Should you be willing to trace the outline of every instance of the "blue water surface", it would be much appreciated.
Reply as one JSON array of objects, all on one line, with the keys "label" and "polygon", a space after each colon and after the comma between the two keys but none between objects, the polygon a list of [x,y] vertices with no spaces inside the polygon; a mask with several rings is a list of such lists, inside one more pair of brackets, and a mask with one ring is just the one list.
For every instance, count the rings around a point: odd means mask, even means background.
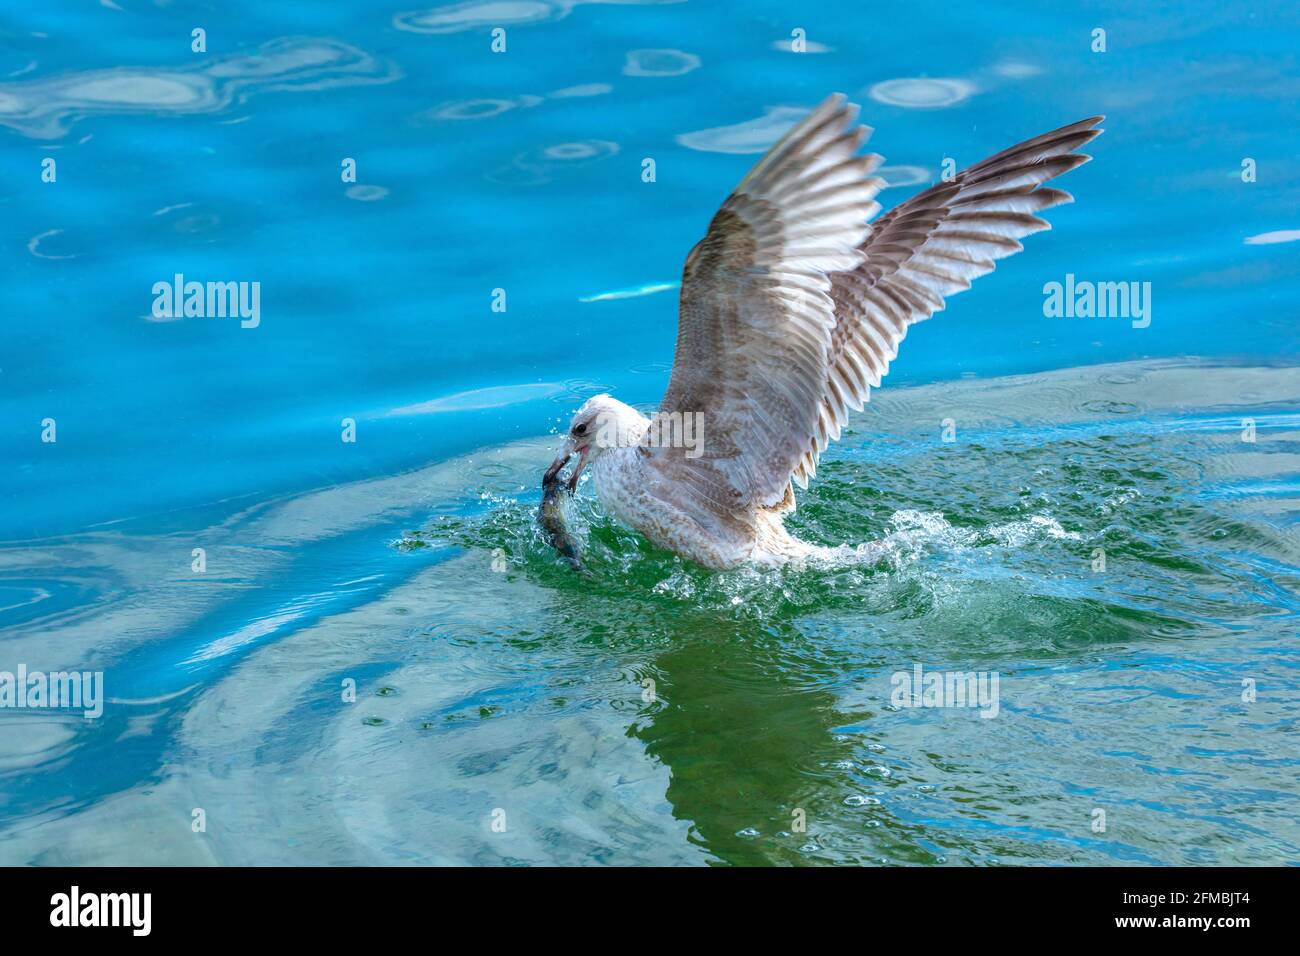
[{"label": "blue water surface", "polygon": [[[0,24],[0,542],[0,666],[108,666],[114,698],[156,703],[36,735],[5,729],[0,830],[95,809],[115,821],[121,795],[166,779],[185,762],[196,720],[221,720],[208,692],[253,652],[361,607],[464,553],[465,543],[401,554],[391,543],[432,515],[481,516],[501,497],[533,493],[533,464],[443,473],[436,466],[552,432],[588,394],[608,389],[632,404],[657,402],[671,366],[681,262],[733,185],[795,119],[835,90],[860,103],[889,186],[879,197],[886,209],[958,169],[1030,136],[1098,113],[1107,115],[1089,163],[1060,180],[1076,202],[1049,212],[1052,228],[907,337],[885,389],[1166,359],[1224,368],[1291,369],[1300,355],[1300,8],[1284,2],[918,4],[571,0],[475,0],[418,10],[384,2],[295,4],[56,0],[9,10]],[[1224,396],[1256,400],[1250,381],[1217,379],[1215,397],[1184,420],[1196,396],[1129,419],[1119,406],[1041,439],[1093,441],[1223,416],[1223,433],[1241,425]],[[1264,477],[1240,467],[1209,475],[1191,496],[1235,503],[1294,536],[1295,467],[1283,464]],[[1044,317],[1044,284],[1078,280],[1150,283],[1151,320]],[[155,316],[155,283],[186,280],[259,283],[260,319]],[[305,831],[288,838],[278,862],[484,861],[471,852],[422,855],[376,831],[359,857]],[[640,861],[683,862],[656,847],[709,847],[708,834],[680,832],[682,812],[607,843]],[[140,844],[101,836],[104,848],[74,862],[266,862],[238,852],[133,854]],[[1294,634],[1296,571],[1286,551],[1262,548],[1253,561]],[[1295,409],[1277,389],[1258,405],[1266,433],[1293,436]],[[362,663],[315,662],[331,680],[382,675],[401,652]],[[585,858],[550,836],[518,856],[535,862]],[[1294,859],[1295,838],[1272,831],[1267,860]],[[269,725],[244,740],[250,752],[284,745]],[[39,841],[0,854],[4,862],[40,861]],[[1156,850],[1127,848],[1110,862],[1163,862]],[[467,685],[438,714],[480,709]],[[190,569],[196,547],[208,547],[215,571]],[[988,422],[988,445],[1005,439],[1006,415]],[[510,708],[504,677],[484,706]],[[347,788],[335,781],[317,788],[337,803]],[[279,731],[309,749],[309,729]],[[478,481],[466,500],[452,477]],[[713,845],[715,859],[749,859]]]}]

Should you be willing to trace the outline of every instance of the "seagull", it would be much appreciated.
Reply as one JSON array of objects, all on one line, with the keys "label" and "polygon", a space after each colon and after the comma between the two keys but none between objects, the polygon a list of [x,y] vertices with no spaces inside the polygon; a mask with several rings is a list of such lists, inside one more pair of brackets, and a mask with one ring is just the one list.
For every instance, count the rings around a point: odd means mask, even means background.
[{"label": "seagull", "polygon": [[858,153],[872,130],[857,123],[858,107],[834,93],[767,151],[726,200],[684,262],[675,357],[666,393],[653,419],[605,393],[589,398],[574,415],[550,475],[578,456],[567,487],[572,491],[587,466],[603,509],[659,546],[712,570],[806,559],[831,550],[800,541],[784,528],[784,517],[795,510],[794,484],[805,490],[823,451],[841,435],[850,409],[861,411],[871,388],[878,388],[909,327],[943,309],[946,297],[968,288],[972,279],[992,271],[996,261],[1023,249],[1018,239],[1051,227],[1035,214],[1074,199],[1069,193],[1042,185],[1091,159],[1075,151],[1099,135],[1099,115],[1026,140],[929,187],[871,223],[881,206],[873,199],[886,182],[873,174],[882,157]]}]

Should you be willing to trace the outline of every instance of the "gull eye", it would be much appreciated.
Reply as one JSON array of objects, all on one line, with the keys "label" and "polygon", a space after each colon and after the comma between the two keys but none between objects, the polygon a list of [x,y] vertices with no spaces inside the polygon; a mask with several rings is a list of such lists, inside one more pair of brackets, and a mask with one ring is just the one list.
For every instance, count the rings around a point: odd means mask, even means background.
[{"label": "gull eye", "polygon": [[588,427],[586,423],[582,423],[574,427],[573,432],[575,435],[580,436],[584,435],[586,432]]}]

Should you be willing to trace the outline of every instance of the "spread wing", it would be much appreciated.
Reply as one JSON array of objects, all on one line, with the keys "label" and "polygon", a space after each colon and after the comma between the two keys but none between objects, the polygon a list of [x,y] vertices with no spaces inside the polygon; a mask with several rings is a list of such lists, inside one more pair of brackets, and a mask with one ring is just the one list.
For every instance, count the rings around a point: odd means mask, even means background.
[{"label": "spread wing", "polygon": [[765,155],[717,212],[704,239],[688,255],[683,276],[676,355],[659,416],[696,415],[698,443],[693,449],[661,443],[645,450],[651,465],[671,477],[671,487],[712,516],[735,516],[757,507],[791,507],[790,481],[805,486],[828,442],[838,439],[850,408],[860,411],[871,387],[878,387],[908,327],[942,309],[945,297],[969,287],[970,280],[993,269],[995,261],[1020,250],[1019,238],[1050,227],[1034,214],[1073,197],[1042,184],[1090,159],[1073,151],[1099,134],[1097,116],[1016,145],[911,198],[868,227],[865,221],[880,209],[873,198],[884,183],[869,175],[881,158],[855,155],[870,131],[855,124],[856,108],[837,95],[825,101]]},{"label": "spread wing", "polygon": [[878,387],[910,326],[944,309],[945,298],[970,287],[970,281],[993,270],[995,261],[1022,250],[1019,239],[1051,227],[1035,213],[1072,200],[1071,194],[1042,184],[1089,161],[1090,156],[1073,152],[1100,134],[1100,115],[1027,140],[958,173],[952,181],[929,188],[893,209],[875,223],[862,248],[864,259],[858,267],[831,275],[836,320],[816,426],[791,476],[803,488],[814,474],[819,455],[831,441],[839,438],[849,408],[860,411],[871,387]]},{"label": "spread wing", "polygon": [[825,101],[782,139],[755,166],[717,212],[704,239],[690,252],[684,267],[675,362],[659,414],[668,422],[679,414],[697,419],[698,447],[693,450],[661,444],[647,450],[652,465],[671,472],[672,484],[706,511],[724,515],[780,501],[788,490],[791,472],[816,430],[836,324],[831,274],[856,269],[863,259],[859,247],[868,232],[867,220],[880,209],[873,197],[885,183],[868,175],[881,157],[857,155],[870,130],[854,124],[858,110],[836,94]]}]

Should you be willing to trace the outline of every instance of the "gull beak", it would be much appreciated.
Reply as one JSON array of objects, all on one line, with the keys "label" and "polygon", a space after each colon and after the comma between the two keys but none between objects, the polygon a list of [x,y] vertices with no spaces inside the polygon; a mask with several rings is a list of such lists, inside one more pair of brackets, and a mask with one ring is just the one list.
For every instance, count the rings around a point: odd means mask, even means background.
[{"label": "gull beak", "polygon": [[544,485],[548,485],[554,481],[559,472],[569,460],[572,455],[572,451],[566,448],[561,451],[554,460],[545,473],[543,481]]},{"label": "gull beak", "polygon": [[579,459],[572,473],[568,482],[568,489],[571,495],[575,492],[580,476],[588,461],[590,448],[590,445],[585,445],[579,451]]},{"label": "gull beak", "polygon": [[590,448],[590,443],[577,448],[571,437],[564,445],[545,473],[543,481],[544,487],[550,485],[556,481],[559,473],[575,454],[579,456],[576,464],[566,484],[570,494],[574,493],[581,473],[588,463]]}]

